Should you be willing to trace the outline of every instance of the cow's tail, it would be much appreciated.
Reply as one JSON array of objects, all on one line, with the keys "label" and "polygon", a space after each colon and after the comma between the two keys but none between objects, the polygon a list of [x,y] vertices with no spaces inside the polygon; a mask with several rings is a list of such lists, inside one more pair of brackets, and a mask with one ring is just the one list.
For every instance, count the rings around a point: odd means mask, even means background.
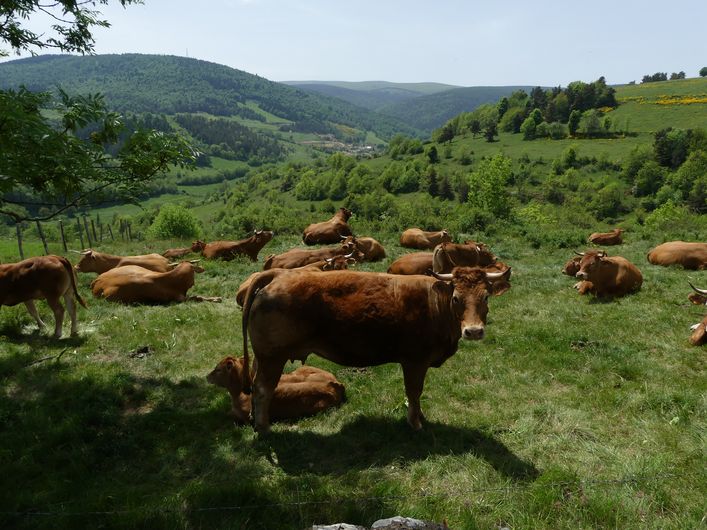
[{"label": "cow's tail", "polygon": [[87,305],[78,292],[77,288],[75,275],[73,267],[69,261],[65,257],[61,256],[57,256],[57,257],[69,275],[74,296],[79,303],[85,308],[87,308]]},{"label": "cow's tail", "polygon": [[250,395],[252,391],[252,380],[250,372],[250,368],[248,348],[248,325],[252,303],[258,291],[266,286],[274,280],[282,271],[280,270],[269,270],[259,273],[253,280],[247,290],[243,303],[242,322],[243,344],[244,367],[243,374],[243,392]]}]

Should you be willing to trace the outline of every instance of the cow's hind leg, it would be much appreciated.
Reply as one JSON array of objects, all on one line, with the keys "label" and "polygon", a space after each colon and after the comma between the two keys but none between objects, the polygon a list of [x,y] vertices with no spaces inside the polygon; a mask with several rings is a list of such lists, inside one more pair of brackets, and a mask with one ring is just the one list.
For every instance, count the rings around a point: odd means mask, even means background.
[{"label": "cow's hind leg", "polygon": [[258,433],[265,434],[269,432],[270,426],[269,421],[270,405],[273,394],[282,373],[286,360],[284,357],[282,361],[276,358],[272,358],[265,362],[260,361],[257,365],[257,370],[255,374],[254,389],[254,393],[252,401],[252,413],[254,420],[255,428]]},{"label": "cow's hind leg", "polygon": [[60,301],[59,297],[55,298],[47,298],[47,302],[54,314],[55,320],[55,329],[53,337],[57,339],[61,337],[62,331],[63,322],[65,311],[63,306]]},{"label": "cow's hind leg", "polygon": [[414,430],[418,430],[422,429],[422,422],[423,416],[420,405],[420,399],[423,389],[427,367],[414,364],[407,364],[402,367],[403,371],[405,387],[408,403],[407,421]]},{"label": "cow's hind leg", "polygon": [[24,302],[30,314],[36,321],[41,332],[46,328],[46,324],[42,320],[39,315],[33,300],[29,300]]},{"label": "cow's hind leg", "polygon": [[73,294],[68,290],[64,295],[65,304],[69,314],[71,321],[71,336],[75,336],[78,334],[77,321],[77,314],[76,305],[73,299]]}]

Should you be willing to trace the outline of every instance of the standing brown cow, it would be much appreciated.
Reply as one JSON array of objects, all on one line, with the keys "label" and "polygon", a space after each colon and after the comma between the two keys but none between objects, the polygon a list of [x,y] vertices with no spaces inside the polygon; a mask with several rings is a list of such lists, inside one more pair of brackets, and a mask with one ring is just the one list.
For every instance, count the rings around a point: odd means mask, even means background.
[{"label": "standing brown cow", "polygon": [[404,247],[425,250],[431,250],[437,245],[444,242],[451,242],[451,237],[446,229],[439,231],[424,231],[418,228],[411,228],[404,231],[400,237],[400,245]]},{"label": "standing brown cow", "polygon": [[308,225],[303,232],[303,242],[308,245],[321,244],[331,244],[339,242],[342,237],[350,236],[352,233],[347,223],[352,214],[351,210],[342,207],[336,212],[332,218],[326,221]]},{"label": "standing brown cow", "polygon": [[[310,366],[303,366],[290,373],[281,376],[274,391],[270,405],[269,413],[273,420],[291,419],[314,415],[327,409],[337,406],[343,402],[345,395],[344,385],[337,380],[332,373]],[[225,388],[229,392],[232,402],[232,414],[239,423],[248,423],[251,410],[251,397],[243,392],[243,382],[244,362],[242,358],[224,357],[206,378],[209,383]]]},{"label": "standing brown cow", "polygon": [[71,335],[77,335],[77,318],[74,297],[82,306],[86,307],[85,303],[77,291],[73,268],[67,259],[61,256],[49,255],[25,259],[19,263],[0,264],[0,305],[14,306],[19,303],[23,302],[41,330],[45,329],[46,325],[41,319],[34,304],[34,300],[46,299],[54,314],[55,320],[54,338],[60,338],[62,334],[62,328],[65,311],[59,298],[63,297],[71,319]]},{"label": "standing brown cow", "polygon": [[694,242],[672,241],[657,246],[648,253],[647,258],[651,264],[667,266],[672,265],[681,265],[684,269],[703,270],[707,268],[707,243]]},{"label": "standing brown cow", "polygon": [[258,252],[272,239],[274,235],[272,231],[256,230],[253,235],[248,238],[237,241],[216,241],[208,243],[197,241],[193,244],[193,248],[197,248],[206,259],[220,259],[229,261],[240,255],[246,255],[253,261],[257,261]]},{"label": "standing brown cow", "polygon": [[597,245],[606,246],[623,244],[622,238],[622,234],[625,229],[617,228],[609,232],[603,233],[597,232],[590,235],[587,241]]},{"label": "standing brown cow", "polygon": [[117,256],[88,249],[81,252],[82,257],[74,268],[80,272],[94,272],[101,274],[113,268],[130,265],[134,265],[158,272],[166,272],[170,270],[175,266],[167,258],[155,253],[146,255],[128,256]]},{"label": "standing brown cow", "polygon": [[575,285],[581,295],[589,293],[599,296],[622,296],[640,289],[643,279],[640,270],[628,260],[620,256],[608,257],[604,251],[591,250],[581,254],[580,269],[575,275],[582,280]]},{"label": "standing brown cow", "polygon": [[486,267],[496,263],[496,258],[486,245],[469,241],[463,244],[443,243],[436,246],[433,252],[433,271],[437,273],[450,273],[454,267],[461,266],[473,266]]},{"label": "standing brown cow", "polygon": [[[314,353],[342,365],[359,367],[392,363],[401,363],[409,406],[406,420],[416,431],[422,427],[421,395],[427,370],[441,365],[457,351],[459,339],[480,340],[484,337],[489,295],[500,295],[511,287],[503,278],[511,273],[488,273],[476,268],[458,267],[450,274],[436,277],[405,276],[365,272],[337,271],[326,273],[269,271],[258,276],[249,288],[244,304],[242,322],[245,362],[248,366],[248,335],[251,341],[257,367],[255,378],[254,411],[255,427],[261,433],[269,430],[269,411],[272,395],[287,360],[303,359]],[[251,384],[249,370],[244,370],[244,392],[249,393]]]}]

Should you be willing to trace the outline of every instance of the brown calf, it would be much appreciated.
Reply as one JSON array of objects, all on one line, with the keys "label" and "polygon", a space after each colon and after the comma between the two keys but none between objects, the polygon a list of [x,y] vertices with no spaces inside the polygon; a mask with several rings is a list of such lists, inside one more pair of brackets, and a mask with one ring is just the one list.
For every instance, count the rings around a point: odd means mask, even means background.
[{"label": "brown calf", "polygon": [[303,232],[303,242],[308,245],[321,244],[331,244],[339,242],[342,237],[350,236],[352,233],[347,222],[352,214],[351,210],[342,207],[336,212],[332,218],[326,221],[308,225]]},{"label": "brown calf", "polygon": [[257,261],[257,257],[260,250],[271,240],[274,235],[272,231],[256,230],[253,235],[248,238],[237,241],[217,241],[206,243],[199,241],[193,243],[192,248],[200,249],[201,254],[208,259],[220,259],[229,261],[240,255],[246,255],[253,261]]},{"label": "brown calf", "polygon": [[71,335],[77,335],[77,319],[74,297],[82,306],[86,307],[85,303],[77,291],[74,271],[69,261],[64,257],[51,255],[25,259],[19,263],[0,264],[0,305],[13,306],[22,302],[36,321],[42,331],[46,326],[39,315],[34,304],[34,300],[46,299],[54,314],[55,320],[54,338],[60,338],[62,334],[62,328],[65,311],[59,298],[63,297],[71,319]]},{"label": "brown calf", "polygon": [[[273,394],[269,409],[270,417],[274,420],[291,419],[314,415],[325,410],[339,405],[345,400],[345,387],[329,372],[309,366],[303,366],[290,373],[281,375]],[[244,365],[243,358],[224,357],[206,378],[208,382],[227,389],[232,399],[232,414],[239,423],[248,423],[251,411],[251,396],[242,392]]]},{"label": "brown calf", "polygon": [[581,256],[576,256],[566,262],[562,270],[562,273],[571,277],[575,277],[577,273],[580,269]]}]

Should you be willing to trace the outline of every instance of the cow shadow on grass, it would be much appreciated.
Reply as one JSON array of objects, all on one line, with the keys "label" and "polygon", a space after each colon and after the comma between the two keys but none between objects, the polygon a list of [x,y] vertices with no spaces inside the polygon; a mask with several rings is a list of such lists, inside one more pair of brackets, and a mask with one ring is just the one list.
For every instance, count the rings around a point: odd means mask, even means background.
[{"label": "cow shadow on grass", "polygon": [[359,417],[346,425],[337,433],[324,435],[311,432],[274,432],[258,441],[259,450],[271,459],[276,458],[279,466],[289,474],[310,473],[332,475],[344,474],[354,469],[364,469],[387,466],[393,463],[400,465],[423,460],[434,455],[455,455],[470,454],[484,460],[498,472],[512,479],[520,481],[532,481],[541,474],[533,464],[520,458],[501,442],[488,434],[476,429],[443,424],[435,422],[425,422],[423,430],[419,432],[412,431],[405,421],[379,417]]}]

